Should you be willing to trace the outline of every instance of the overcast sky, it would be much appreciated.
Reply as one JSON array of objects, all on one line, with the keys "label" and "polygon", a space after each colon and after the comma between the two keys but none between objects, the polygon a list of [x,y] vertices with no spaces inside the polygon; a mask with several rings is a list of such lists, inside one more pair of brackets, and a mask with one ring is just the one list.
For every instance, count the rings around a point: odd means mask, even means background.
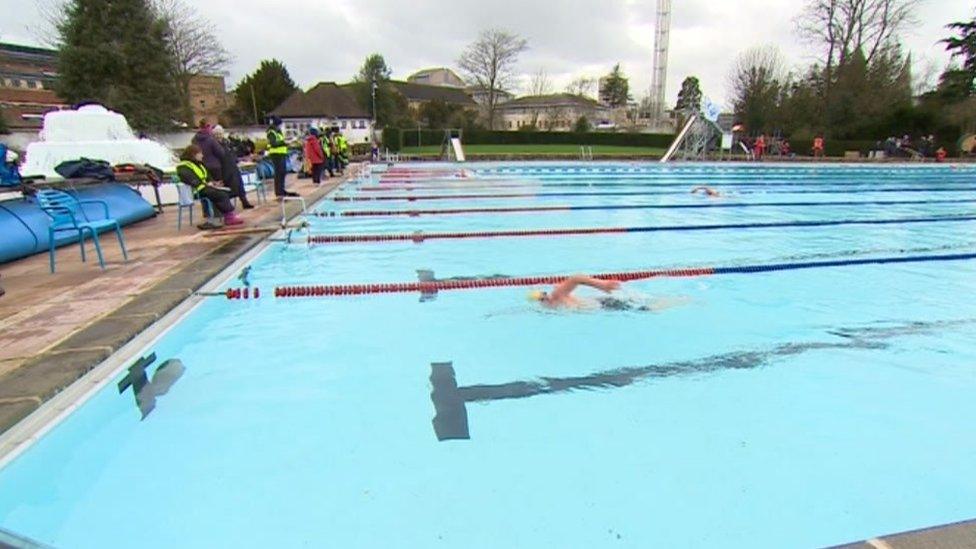
[{"label": "overcast sky", "polygon": [[[630,80],[635,99],[645,94],[650,84],[656,1],[652,0],[427,0],[408,2],[389,0],[209,0],[190,3],[215,24],[223,44],[236,58],[228,73],[229,88],[263,58],[275,57],[284,61],[298,84],[306,88],[320,81],[345,81],[353,76],[367,54],[381,52],[399,79],[425,67],[453,66],[460,51],[485,27],[493,26],[521,34],[529,40],[530,48],[520,59],[519,71],[527,75],[545,68],[558,92],[577,75],[599,77],[619,61]],[[780,49],[790,63],[799,66],[810,63],[815,52],[797,41],[792,23],[805,0],[674,0],[667,100],[674,102],[681,80],[690,74],[700,77],[705,94],[723,103],[729,67],[737,53],[754,46],[770,44]],[[944,24],[972,16],[975,0],[924,0],[918,14],[919,23],[902,38],[914,55],[917,75],[943,67],[949,60],[936,42],[945,35]],[[50,1],[0,0],[0,40],[38,45],[44,35],[44,21],[38,6]]]}]

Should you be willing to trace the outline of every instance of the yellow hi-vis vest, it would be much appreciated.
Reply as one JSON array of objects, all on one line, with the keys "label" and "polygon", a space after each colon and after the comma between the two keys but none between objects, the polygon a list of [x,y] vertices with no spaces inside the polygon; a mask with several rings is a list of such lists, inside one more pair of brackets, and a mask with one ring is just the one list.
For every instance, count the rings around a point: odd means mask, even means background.
[{"label": "yellow hi-vis vest", "polygon": [[186,161],[182,161],[176,167],[185,167],[192,171],[196,175],[200,182],[200,183],[193,187],[193,192],[198,193],[206,187],[206,183],[208,179],[208,172],[205,167],[194,162]]},{"label": "yellow hi-vis vest", "polygon": [[271,146],[271,143],[275,141],[284,143],[285,138],[283,133],[275,129],[269,129],[267,133],[268,137],[269,145],[267,152],[270,155],[288,155],[288,149],[287,145],[283,144],[279,146]]},{"label": "yellow hi-vis vest", "polygon": [[338,136],[339,144],[338,142],[339,150],[344,153],[348,150],[348,144],[347,140],[344,135],[340,135]]}]

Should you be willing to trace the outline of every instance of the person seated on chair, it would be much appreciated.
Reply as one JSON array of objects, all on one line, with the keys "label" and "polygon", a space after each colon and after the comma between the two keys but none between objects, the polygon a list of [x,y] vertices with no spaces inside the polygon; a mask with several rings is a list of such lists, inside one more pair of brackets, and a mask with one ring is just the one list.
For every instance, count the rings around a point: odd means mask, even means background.
[{"label": "person seated on chair", "polygon": [[[193,191],[195,197],[208,199],[223,216],[224,225],[240,225],[244,222],[236,213],[230,199],[231,193],[229,189],[217,186],[211,183],[211,177],[203,163],[203,153],[197,145],[190,145],[185,149],[180,157],[181,161],[177,166],[177,174],[181,182],[189,186]],[[209,213],[204,210],[205,216]]]}]

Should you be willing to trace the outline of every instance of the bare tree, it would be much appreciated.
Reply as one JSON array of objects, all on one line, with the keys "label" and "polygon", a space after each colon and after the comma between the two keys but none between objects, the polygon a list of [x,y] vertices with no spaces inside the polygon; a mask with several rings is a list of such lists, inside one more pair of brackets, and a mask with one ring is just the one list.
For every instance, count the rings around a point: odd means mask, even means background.
[{"label": "bare tree", "polygon": [[190,85],[193,78],[200,75],[222,75],[233,58],[219,41],[214,31],[213,24],[199,15],[196,10],[180,0],[153,0],[153,6],[159,17],[167,22],[170,29],[168,43],[173,59],[173,76],[176,83],[184,121],[192,124],[192,109],[190,103]]},{"label": "bare tree", "polygon": [[40,17],[37,24],[27,29],[40,43],[53,49],[58,49],[60,46],[60,34],[58,30],[65,17],[65,2],[68,0],[38,0],[35,8]]},{"label": "bare tree", "polygon": [[531,76],[529,88],[529,94],[535,96],[551,94],[553,90],[552,83],[547,72],[543,67]]},{"label": "bare tree", "polygon": [[566,92],[581,97],[588,97],[592,96],[592,91],[595,85],[596,79],[584,76],[580,76],[568,84],[566,88]]},{"label": "bare tree", "polygon": [[823,61],[827,72],[828,80],[833,69],[844,62],[854,51],[861,50],[868,63],[887,48],[894,45],[900,32],[916,21],[915,11],[923,0],[809,0],[807,6],[796,21],[797,29],[802,37],[808,42],[823,49]]},{"label": "bare tree", "polygon": [[738,56],[728,75],[727,94],[734,104],[736,115],[740,122],[744,123],[750,132],[756,133],[770,129],[775,123],[783,91],[789,82],[790,76],[783,58],[778,49],[771,46],[761,46],[746,51]]},{"label": "bare tree", "polygon": [[481,33],[478,39],[467,47],[458,60],[458,65],[470,81],[487,95],[487,115],[489,128],[494,129],[499,95],[514,83],[514,69],[520,54],[529,48],[527,40],[517,35],[498,29],[489,29]]},{"label": "bare tree", "polygon": [[[537,72],[532,75],[529,84],[529,95],[536,97],[548,95],[553,92],[553,87],[550,79],[545,69],[541,67]],[[532,118],[531,127],[538,127],[539,120],[544,110],[539,107],[539,103],[535,103],[536,106],[531,109]]]}]

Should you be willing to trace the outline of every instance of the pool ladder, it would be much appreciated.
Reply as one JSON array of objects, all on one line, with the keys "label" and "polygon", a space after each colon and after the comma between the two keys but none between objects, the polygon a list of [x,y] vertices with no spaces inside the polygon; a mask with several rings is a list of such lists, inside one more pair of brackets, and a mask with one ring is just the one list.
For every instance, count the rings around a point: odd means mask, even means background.
[{"label": "pool ladder", "polygon": [[593,161],[593,150],[592,146],[580,146],[580,160],[585,161]]},{"label": "pool ladder", "polygon": [[[303,197],[291,197],[288,196],[280,198],[281,212],[281,226],[283,230],[287,230],[286,241],[291,244],[293,234],[296,230],[305,232],[307,244],[311,245],[311,237],[310,224],[307,217],[308,212],[307,207],[307,203]],[[289,202],[299,202],[301,205],[301,214],[295,218],[300,220],[298,227],[294,225],[289,225],[287,216],[286,205]]]}]

